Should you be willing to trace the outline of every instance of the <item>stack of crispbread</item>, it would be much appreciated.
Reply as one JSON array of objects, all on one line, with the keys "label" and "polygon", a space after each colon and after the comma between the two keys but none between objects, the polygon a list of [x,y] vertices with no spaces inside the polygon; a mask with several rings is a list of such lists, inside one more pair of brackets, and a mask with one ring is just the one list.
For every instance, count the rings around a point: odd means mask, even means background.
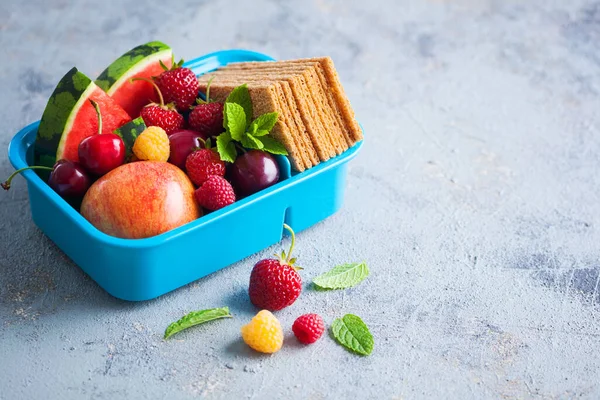
[{"label": "stack of crispbread", "polygon": [[209,80],[214,77],[210,86],[210,96],[212,100],[222,102],[234,88],[242,84],[247,84],[253,103],[254,117],[269,112],[279,112],[279,119],[272,132],[273,136],[281,142],[288,150],[293,168],[298,171],[303,171],[340,154],[362,139],[362,133],[330,57],[317,58],[270,62],[250,62],[230,64],[216,71],[200,76],[200,90],[205,91]]}]

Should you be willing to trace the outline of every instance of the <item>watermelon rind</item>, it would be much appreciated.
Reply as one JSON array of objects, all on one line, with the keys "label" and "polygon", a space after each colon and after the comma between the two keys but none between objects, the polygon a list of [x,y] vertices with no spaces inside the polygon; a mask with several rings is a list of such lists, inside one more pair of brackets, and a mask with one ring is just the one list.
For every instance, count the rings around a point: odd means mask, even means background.
[{"label": "watermelon rind", "polygon": [[103,71],[98,77],[95,82],[99,87],[106,91],[108,95],[111,95],[134,75],[146,68],[148,64],[154,63],[168,55],[172,55],[172,49],[167,45],[158,41],[154,41],[136,47],[130,50],[118,58]]},{"label": "watermelon rind", "polygon": [[80,72],[74,67],[63,76],[50,97],[43,113],[37,133],[34,150],[36,164],[52,167],[56,160],[57,154],[61,154],[61,148],[64,147],[64,132],[69,130],[83,101],[87,98],[87,94],[94,90],[97,86],[84,74]]},{"label": "watermelon rind", "polygon": [[131,160],[132,155],[132,151],[133,145],[136,139],[146,128],[146,126],[142,117],[138,117],[117,129],[113,132],[122,138],[125,146],[126,152],[126,160]]}]

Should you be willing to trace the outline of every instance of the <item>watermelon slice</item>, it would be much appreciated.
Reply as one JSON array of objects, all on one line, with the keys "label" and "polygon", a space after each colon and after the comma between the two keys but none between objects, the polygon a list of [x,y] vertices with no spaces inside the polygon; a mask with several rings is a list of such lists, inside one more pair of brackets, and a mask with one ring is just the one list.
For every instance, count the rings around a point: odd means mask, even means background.
[{"label": "watermelon slice", "polygon": [[133,78],[149,78],[160,75],[164,70],[160,64],[161,61],[169,69],[172,64],[173,54],[171,48],[163,43],[156,41],[135,47],[117,59],[100,74],[95,83],[117,102],[120,106],[126,110],[132,118],[137,118],[140,114],[140,110],[149,103],[158,101],[157,95],[151,83],[143,81],[129,82]]},{"label": "watermelon slice", "polygon": [[113,132],[122,138],[125,145],[126,153],[126,159],[127,161],[131,160],[132,154],[132,150],[135,140],[146,128],[146,126],[142,118],[143,117],[138,117],[117,129]]},{"label": "watermelon slice", "polygon": [[98,124],[96,111],[89,100],[94,100],[100,107],[103,125],[102,133],[111,133],[117,128],[128,122],[131,118],[122,108],[89,78],[73,67],[60,81],[51,96],[43,113],[38,130],[34,150],[36,165],[52,166],[58,159],[66,159],[78,162],[78,146],[83,139],[98,133]]}]

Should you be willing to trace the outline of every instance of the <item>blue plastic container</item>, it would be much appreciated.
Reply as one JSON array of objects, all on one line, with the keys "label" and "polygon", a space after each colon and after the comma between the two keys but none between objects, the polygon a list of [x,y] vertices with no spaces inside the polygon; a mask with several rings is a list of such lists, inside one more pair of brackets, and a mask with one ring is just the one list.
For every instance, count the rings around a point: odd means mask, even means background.
[{"label": "blue plastic container", "polygon": [[[178,228],[154,237],[143,239],[123,239],[110,236],[98,230],[47,185],[35,172],[28,170],[22,174],[27,181],[32,217],[36,225],[85,272],[111,295],[125,300],[138,301],[152,299],[221,269],[280,241],[282,237],[284,221],[298,233],[334,213],[342,206],[348,161],[356,155],[361,146],[361,142],[339,156],[301,173],[292,175],[287,157],[279,158],[283,178],[278,184]],[[198,76],[232,62],[273,60],[267,56],[259,53],[241,50],[231,50],[212,53],[186,63]],[[39,121],[24,128],[14,136],[9,147],[9,159],[16,170],[30,164]],[[245,237],[234,246],[227,242],[213,241],[215,237]],[[198,243],[212,243],[193,255],[190,249],[198,248]]]}]

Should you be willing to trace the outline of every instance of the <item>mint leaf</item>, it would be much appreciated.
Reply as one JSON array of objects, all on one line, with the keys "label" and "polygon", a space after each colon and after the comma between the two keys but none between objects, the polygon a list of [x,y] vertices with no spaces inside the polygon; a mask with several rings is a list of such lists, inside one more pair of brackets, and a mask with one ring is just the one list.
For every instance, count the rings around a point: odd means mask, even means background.
[{"label": "mint leaf", "polygon": [[[254,120],[251,125],[251,129],[255,129],[253,131],[254,134],[258,130],[264,130],[269,131],[273,128],[276,123],[278,119],[278,112],[272,112],[270,113],[266,113],[261,115]],[[252,128],[256,125],[256,129]]]},{"label": "mint leaf", "polygon": [[347,314],[340,318],[334,320],[331,327],[332,333],[336,340],[345,347],[361,355],[370,355],[374,346],[374,339],[365,323],[358,316],[351,314]]},{"label": "mint leaf", "polygon": [[260,150],[264,148],[264,146],[261,140],[256,138],[252,135],[248,133],[242,137],[241,143],[243,147],[251,149],[256,149]]},{"label": "mint leaf", "polygon": [[319,287],[325,289],[345,289],[356,285],[366,278],[369,274],[369,270],[365,262],[361,263],[357,263],[345,264],[334,267],[333,269],[313,279],[313,283]]},{"label": "mint leaf", "polygon": [[239,104],[233,103],[226,103],[224,106],[224,116],[226,116],[226,131],[230,133],[232,140],[240,141],[242,137],[246,130],[246,118],[244,110]]},{"label": "mint leaf", "polygon": [[249,125],[250,125],[253,114],[253,107],[251,98],[246,84],[236,87],[229,95],[225,101],[225,106],[228,103],[234,103],[240,105],[243,109],[245,114],[246,120],[244,127],[244,132]]},{"label": "mint leaf", "polygon": [[177,321],[170,324],[165,331],[164,340],[175,334],[190,327],[220,318],[232,318],[228,307],[224,307],[220,308],[216,308],[190,312]]},{"label": "mint leaf", "polygon": [[265,136],[269,134],[269,131],[267,130],[257,129],[257,131],[252,134],[256,137],[258,137]]},{"label": "mint leaf", "polygon": [[273,154],[284,155],[288,155],[287,151],[283,145],[271,136],[264,136],[260,139],[264,146],[262,150]]},{"label": "mint leaf", "polygon": [[224,132],[218,136],[216,141],[217,143],[217,150],[221,159],[221,160],[229,162],[234,162],[237,155],[236,149],[229,132]]}]

